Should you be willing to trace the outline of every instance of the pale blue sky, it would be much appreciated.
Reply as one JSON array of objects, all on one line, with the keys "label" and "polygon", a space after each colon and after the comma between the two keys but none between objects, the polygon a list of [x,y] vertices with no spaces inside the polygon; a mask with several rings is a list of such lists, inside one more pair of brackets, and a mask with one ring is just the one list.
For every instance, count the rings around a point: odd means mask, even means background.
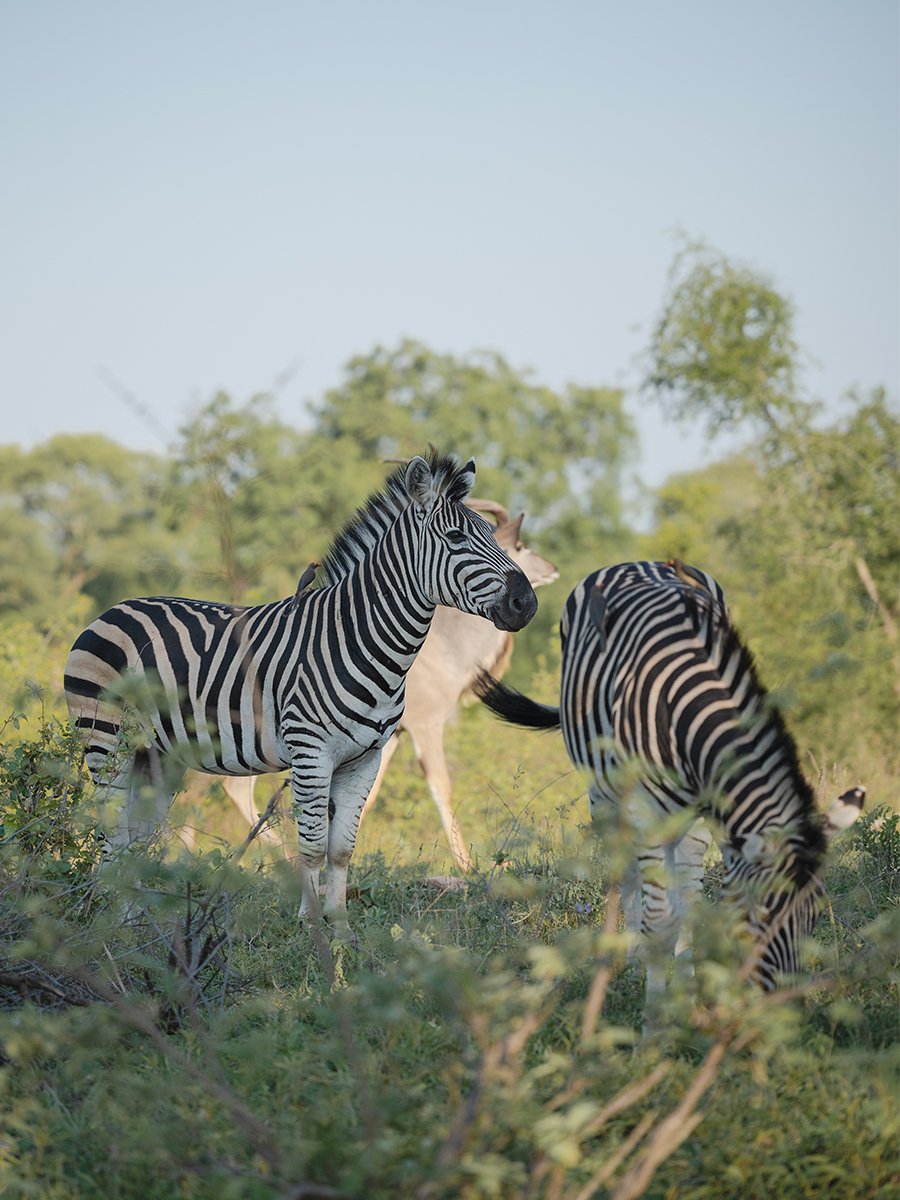
[{"label": "pale blue sky", "polygon": [[[163,448],[150,427],[100,380],[97,368],[111,370],[171,432],[186,418],[190,405],[222,386],[240,398],[268,387],[290,363],[298,369],[279,397],[282,415],[299,424],[307,401],[338,382],[346,359],[407,335],[454,354],[488,346],[547,383],[629,384],[659,305],[678,227],[771,276],[796,305],[809,391],[833,401],[849,386],[897,388],[900,317],[900,103],[897,0],[820,0],[569,2],[277,2],[0,2],[0,323],[1,440],[29,445],[61,430],[101,430],[129,446]],[[655,411],[640,415],[647,480],[702,460],[708,449],[662,426]]]}]

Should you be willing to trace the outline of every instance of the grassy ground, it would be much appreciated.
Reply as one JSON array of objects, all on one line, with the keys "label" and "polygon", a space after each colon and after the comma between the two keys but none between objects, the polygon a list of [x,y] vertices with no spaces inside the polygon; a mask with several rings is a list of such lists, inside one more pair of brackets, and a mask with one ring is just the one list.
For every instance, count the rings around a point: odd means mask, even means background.
[{"label": "grassy ground", "polygon": [[[0,974],[0,1196],[48,1200],[319,1197],[553,1200],[639,1195],[678,1200],[772,1197],[889,1197],[897,1193],[897,914],[900,835],[890,809],[879,809],[837,844],[827,877],[831,904],[817,932],[805,988],[772,1004],[737,982],[740,959],[710,864],[709,900],[698,914],[696,978],[674,980],[660,1026],[641,1041],[642,989],[606,910],[610,847],[588,836],[582,790],[555,737],[522,735],[471,709],[447,737],[460,820],[479,865],[463,891],[436,887],[429,881],[452,870],[437,815],[407,748],[397,753],[379,805],[363,828],[351,875],[352,919],[359,947],[333,946],[296,926],[297,887],[290,863],[265,863],[253,848],[237,866],[221,848],[242,838],[244,828],[221,797],[210,800],[202,855],[132,863],[92,890],[81,834],[82,800],[65,769],[67,746],[51,738],[37,754],[6,760],[3,788],[8,801],[31,797],[31,821],[5,831],[0,911],[6,947]],[[139,872],[146,900],[124,920],[120,897]],[[848,774],[825,781],[827,794],[857,780]]]}]

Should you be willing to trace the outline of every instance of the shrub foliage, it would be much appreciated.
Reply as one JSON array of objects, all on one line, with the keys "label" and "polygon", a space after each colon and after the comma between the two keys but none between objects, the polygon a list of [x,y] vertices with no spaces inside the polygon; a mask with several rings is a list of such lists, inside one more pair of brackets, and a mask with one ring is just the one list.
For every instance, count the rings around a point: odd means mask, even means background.
[{"label": "shrub foliage", "polygon": [[[48,721],[35,739],[6,743],[0,756],[0,801],[3,805],[0,1010],[0,1195],[66,1200],[99,1195],[146,1199],[188,1197],[522,1198],[886,1195],[894,1182],[895,1112],[898,818],[877,808],[838,844],[828,879],[831,907],[821,923],[805,980],[768,999],[748,992],[724,907],[712,898],[696,916],[697,971],[692,979],[673,978],[663,1025],[641,1038],[641,981],[624,963],[625,944],[608,878],[618,847],[579,828],[578,781],[559,769],[547,744],[516,743],[532,760],[493,759],[495,773],[509,767],[507,783],[483,781],[494,798],[494,827],[482,830],[481,869],[460,889],[449,885],[427,852],[388,858],[390,812],[374,814],[368,848],[351,873],[358,947],[329,942],[325,929],[299,930],[295,918],[299,897],[289,859],[266,863],[253,844],[180,857],[169,844],[98,863],[97,817],[67,728]],[[496,736],[485,713],[466,714],[469,742]]]}]

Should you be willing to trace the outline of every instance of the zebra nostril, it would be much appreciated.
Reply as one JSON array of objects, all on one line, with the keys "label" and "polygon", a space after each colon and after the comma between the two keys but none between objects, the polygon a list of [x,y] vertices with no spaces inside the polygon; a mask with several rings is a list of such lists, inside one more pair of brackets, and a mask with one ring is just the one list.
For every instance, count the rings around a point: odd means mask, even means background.
[{"label": "zebra nostril", "polygon": [[537,602],[533,589],[524,574],[518,571],[510,571],[507,576],[507,586],[505,594],[499,602],[497,612],[502,622],[508,622],[510,625],[502,624],[497,627],[507,627],[517,630],[523,628],[532,618],[537,608]]}]

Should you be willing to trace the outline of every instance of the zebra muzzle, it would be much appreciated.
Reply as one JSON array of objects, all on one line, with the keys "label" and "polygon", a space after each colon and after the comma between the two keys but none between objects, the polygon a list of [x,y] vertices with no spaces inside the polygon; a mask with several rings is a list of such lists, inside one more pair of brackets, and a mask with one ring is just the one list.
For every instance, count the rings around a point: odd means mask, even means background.
[{"label": "zebra muzzle", "polygon": [[521,629],[531,621],[537,610],[538,603],[534,590],[525,575],[517,570],[512,570],[507,573],[507,591],[499,598],[489,616],[496,628],[506,631],[513,632]]}]

